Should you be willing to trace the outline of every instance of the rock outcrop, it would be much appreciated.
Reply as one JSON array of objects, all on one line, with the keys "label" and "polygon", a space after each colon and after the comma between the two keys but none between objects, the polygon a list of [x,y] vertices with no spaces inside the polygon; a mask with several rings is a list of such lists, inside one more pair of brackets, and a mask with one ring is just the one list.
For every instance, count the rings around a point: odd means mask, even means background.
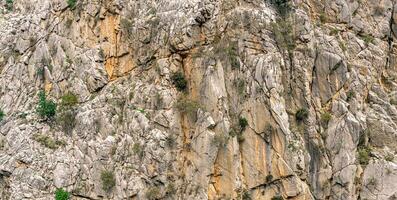
[{"label": "rock outcrop", "polygon": [[[397,199],[397,42],[397,4],[394,0],[129,0],[9,0],[0,2],[0,121],[0,199],[21,200],[29,199],[42,200],[54,199],[56,189],[63,188],[74,199],[241,199],[245,200],[312,199],[347,200],[351,199],[386,200]],[[44,101],[37,96],[41,92],[45,93]],[[52,110],[51,104],[56,103],[56,110]],[[47,110],[40,113],[39,105]]]}]

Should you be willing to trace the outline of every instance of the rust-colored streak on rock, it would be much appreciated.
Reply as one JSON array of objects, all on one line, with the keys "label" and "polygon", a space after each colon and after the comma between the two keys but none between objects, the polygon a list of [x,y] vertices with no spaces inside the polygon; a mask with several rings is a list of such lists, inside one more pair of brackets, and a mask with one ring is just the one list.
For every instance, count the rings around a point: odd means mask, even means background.
[{"label": "rust-colored streak on rock", "polygon": [[102,45],[104,52],[106,60],[105,61],[105,68],[108,75],[110,79],[112,79],[114,73],[117,69],[119,63],[118,62],[118,47],[119,39],[118,32],[119,16],[109,15],[101,22],[100,27],[100,39],[104,41],[104,44]]}]

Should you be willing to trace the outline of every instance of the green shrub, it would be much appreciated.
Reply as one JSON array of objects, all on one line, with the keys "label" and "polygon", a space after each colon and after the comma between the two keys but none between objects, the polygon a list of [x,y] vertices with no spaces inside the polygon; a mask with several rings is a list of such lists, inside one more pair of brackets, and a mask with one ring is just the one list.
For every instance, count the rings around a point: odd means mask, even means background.
[{"label": "green shrub", "polygon": [[73,9],[75,7],[77,0],[67,0],[67,3],[69,7]]},{"label": "green shrub", "polygon": [[37,67],[36,74],[40,79],[44,79],[45,74],[45,70],[44,67],[39,67],[38,69]]},{"label": "green shrub", "polygon": [[232,69],[239,69],[240,67],[240,63],[238,59],[238,46],[237,42],[231,42],[226,50],[226,51],[228,55],[229,60]]},{"label": "green shrub", "polygon": [[346,96],[347,94],[347,99],[345,100],[349,101],[353,98],[355,97],[355,92],[351,90],[348,92],[347,92]]},{"label": "green shrub", "polygon": [[187,83],[188,84],[186,79],[185,78],[183,73],[181,72],[176,72],[172,74],[171,77],[172,82],[176,88],[180,91],[186,91],[187,87]]},{"label": "green shrub", "polygon": [[61,105],[66,106],[73,106],[77,104],[78,102],[78,97],[74,94],[70,92],[66,94],[61,97]]},{"label": "green shrub", "polygon": [[273,180],[273,176],[270,174],[266,176],[266,182],[269,182]]},{"label": "green shrub", "polygon": [[327,17],[324,11],[320,12],[319,18],[321,23],[326,23],[327,21]]},{"label": "green shrub", "polygon": [[69,200],[70,196],[69,192],[66,191],[61,188],[60,188],[56,190],[55,195],[55,200]]},{"label": "green shrub", "polygon": [[271,2],[275,7],[279,14],[283,17],[284,17],[288,14],[291,9],[290,2],[290,0],[271,0]]},{"label": "green shrub", "polygon": [[6,0],[6,7],[10,12],[13,8],[13,0]]},{"label": "green shrub", "polygon": [[152,187],[151,187],[147,190],[145,195],[148,200],[155,200],[159,198],[160,196],[160,189],[158,187],[154,186]]},{"label": "green shrub", "polygon": [[328,124],[332,117],[332,115],[328,112],[324,112],[321,116],[321,120],[324,124]]},{"label": "green shrub", "polygon": [[0,123],[2,121],[5,115],[5,114],[1,108],[0,110]]},{"label": "green shrub", "polygon": [[363,146],[365,147],[360,147],[358,150],[358,160],[361,165],[368,165],[369,163],[370,158],[371,148],[367,147]]},{"label": "green shrub", "polygon": [[302,108],[298,110],[295,115],[296,120],[299,122],[303,121],[307,119],[309,114],[308,110],[306,108]]},{"label": "green shrub", "polygon": [[115,177],[114,176],[114,172],[105,170],[101,172],[102,189],[107,192],[111,191],[115,185],[116,183]]},{"label": "green shrub", "polygon": [[239,120],[239,125],[241,129],[241,131],[244,131],[246,128],[248,124],[248,122],[246,118],[242,117],[240,117]]},{"label": "green shrub", "polygon": [[39,96],[39,102],[36,110],[41,117],[45,117],[48,119],[55,117],[57,105],[53,101],[49,100],[46,99],[46,96],[44,91],[40,91]]}]

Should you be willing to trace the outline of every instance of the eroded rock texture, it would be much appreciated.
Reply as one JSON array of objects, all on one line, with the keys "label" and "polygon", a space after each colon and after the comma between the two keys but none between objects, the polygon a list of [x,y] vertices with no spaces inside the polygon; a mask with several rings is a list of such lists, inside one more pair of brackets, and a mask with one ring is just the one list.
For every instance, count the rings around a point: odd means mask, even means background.
[{"label": "eroded rock texture", "polygon": [[[5,0],[0,3],[0,106],[5,115],[0,123],[0,199],[20,200],[25,199],[45,200],[53,199],[56,188],[62,188],[71,193],[72,199],[256,199],[323,199],[338,200],[361,199],[397,200],[397,166],[395,157],[397,149],[397,52],[395,40],[397,36],[397,5],[395,0],[114,0],[77,0],[74,6],[73,0]],[[58,103],[56,116],[49,119],[38,115],[39,91],[45,91],[47,99]],[[77,101],[66,103],[65,96],[77,96]]]}]

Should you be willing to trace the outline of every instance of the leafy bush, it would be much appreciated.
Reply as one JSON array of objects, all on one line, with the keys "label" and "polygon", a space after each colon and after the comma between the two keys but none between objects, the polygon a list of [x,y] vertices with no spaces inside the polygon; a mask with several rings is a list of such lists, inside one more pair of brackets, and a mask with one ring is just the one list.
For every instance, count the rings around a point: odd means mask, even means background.
[{"label": "leafy bush", "polygon": [[185,78],[183,73],[181,72],[176,72],[172,74],[171,77],[172,82],[176,88],[180,91],[185,91],[187,88],[187,82]]},{"label": "leafy bush", "polygon": [[6,8],[11,11],[13,8],[13,0],[6,0]]},{"label": "leafy bush", "polygon": [[102,189],[107,192],[111,191],[115,185],[116,183],[115,177],[114,176],[114,172],[105,170],[101,172]]},{"label": "leafy bush", "polygon": [[158,187],[152,186],[154,187],[151,187],[147,190],[145,195],[148,200],[153,200],[158,199],[160,195],[160,191]]},{"label": "leafy bush", "polygon": [[68,6],[73,9],[75,7],[77,0],[67,0]]},{"label": "leafy bush", "polygon": [[46,99],[46,96],[44,91],[40,91],[39,96],[39,102],[36,110],[41,117],[46,117],[47,119],[55,117],[57,105],[53,101],[49,100]]},{"label": "leafy bush", "polygon": [[5,115],[5,114],[1,108],[0,110],[0,123],[2,121]]},{"label": "leafy bush", "polygon": [[70,92],[66,94],[61,97],[61,104],[64,106],[73,106],[77,104],[78,102],[78,97],[74,94]]},{"label": "leafy bush", "polygon": [[295,117],[298,122],[299,122],[303,121],[307,119],[309,114],[308,110],[305,108],[301,108],[303,109],[300,109],[296,112]]},{"label": "leafy bush", "polygon": [[239,120],[239,125],[241,129],[241,131],[244,131],[248,124],[248,122],[246,118],[242,117],[240,117]]},{"label": "leafy bush", "polygon": [[55,200],[69,200],[70,196],[69,192],[66,191],[61,188],[60,188],[56,190],[55,195]]}]

